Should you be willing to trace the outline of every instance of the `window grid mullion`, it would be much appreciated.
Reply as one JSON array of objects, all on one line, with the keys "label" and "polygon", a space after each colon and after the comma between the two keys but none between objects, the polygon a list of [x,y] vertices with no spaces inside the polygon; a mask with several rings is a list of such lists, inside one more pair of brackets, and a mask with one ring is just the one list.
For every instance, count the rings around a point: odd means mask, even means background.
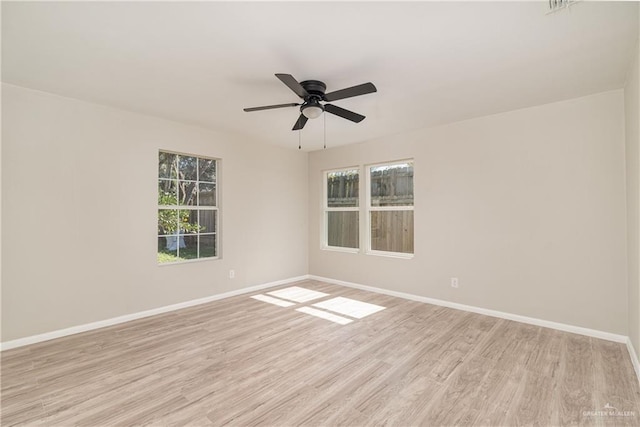
[{"label": "window grid mullion", "polygon": [[330,208],[325,208],[325,211],[330,212],[335,212],[354,211],[358,211],[360,210],[359,207],[346,207],[338,208],[328,207]]},{"label": "window grid mullion", "polygon": [[373,206],[368,209],[371,211],[401,211],[414,210],[414,206],[406,205],[408,206]]}]

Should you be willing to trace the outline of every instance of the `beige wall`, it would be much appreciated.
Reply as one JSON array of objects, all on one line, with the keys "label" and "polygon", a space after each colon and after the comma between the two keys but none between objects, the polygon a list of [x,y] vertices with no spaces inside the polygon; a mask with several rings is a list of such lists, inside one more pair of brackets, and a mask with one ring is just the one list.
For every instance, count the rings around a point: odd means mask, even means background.
[{"label": "beige wall", "polygon": [[[2,232],[2,341],[10,340],[190,300],[262,283],[306,274],[308,270],[307,154],[301,152],[248,143],[233,137],[159,119],[109,108],[8,85],[2,85],[2,195],[3,199]],[[157,155],[159,148],[222,158],[222,259],[178,265],[158,266],[156,261]],[[236,269],[236,279],[229,279],[229,269]]]},{"label": "beige wall", "polygon": [[[638,191],[625,194],[625,166],[624,107],[626,102],[627,145],[637,143],[637,58],[635,87],[573,100],[500,114],[345,147],[306,153],[242,141],[238,138],[159,119],[3,84],[2,139],[2,342],[198,298],[261,283],[308,273],[620,334],[630,333],[638,349],[638,287],[627,286],[626,246],[625,206],[637,210]],[[321,170],[414,157],[416,169],[416,255],[410,260],[320,250]],[[158,148],[222,158],[222,260],[157,267],[155,255],[156,163]],[[454,290],[448,284],[451,276],[460,278],[460,289]],[[626,173],[637,176],[637,162],[629,162]],[[228,279],[228,269],[236,269],[236,280]],[[628,307],[623,296],[629,291]]]},{"label": "beige wall", "polygon": [[[623,90],[618,90],[577,99],[475,119],[430,129],[426,129],[360,144],[313,152],[309,156],[309,210],[310,214],[309,265],[311,274],[434,298],[620,334],[627,334],[626,230]],[[322,170],[405,158],[415,158],[415,257],[409,260],[320,250]],[[450,288],[450,277],[459,277],[460,289]]]},{"label": "beige wall", "polygon": [[626,173],[627,195],[627,218],[628,282],[628,308],[629,318],[628,323],[629,335],[637,354],[640,354],[640,253],[639,249],[640,233],[640,212],[639,208],[640,190],[640,152],[639,148],[640,140],[639,124],[640,116],[639,102],[640,94],[639,60],[640,56],[640,44],[638,44],[627,78],[627,82],[624,91],[625,104],[626,144]]}]

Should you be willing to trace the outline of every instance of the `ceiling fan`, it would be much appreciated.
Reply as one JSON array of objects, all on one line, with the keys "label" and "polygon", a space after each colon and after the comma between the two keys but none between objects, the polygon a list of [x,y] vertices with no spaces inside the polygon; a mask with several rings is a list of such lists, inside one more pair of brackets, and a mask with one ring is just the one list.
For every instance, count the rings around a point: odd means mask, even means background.
[{"label": "ceiling fan", "polygon": [[357,123],[361,122],[366,117],[356,113],[331,104],[321,104],[321,101],[330,102],[375,92],[377,91],[376,87],[370,82],[332,92],[325,94],[326,87],[325,83],[315,80],[307,80],[299,83],[291,74],[274,74],[279,79],[303,100],[303,103],[291,103],[249,108],[244,108],[245,113],[255,111],[288,107],[300,106],[301,114],[292,129],[293,131],[303,129],[308,119],[318,118],[323,112],[327,112]]}]

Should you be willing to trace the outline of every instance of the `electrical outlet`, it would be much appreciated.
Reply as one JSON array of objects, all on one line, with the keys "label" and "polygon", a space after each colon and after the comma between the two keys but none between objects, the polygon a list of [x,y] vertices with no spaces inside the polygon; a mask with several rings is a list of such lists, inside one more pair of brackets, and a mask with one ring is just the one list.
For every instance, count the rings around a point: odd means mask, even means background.
[{"label": "electrical outlet", "polygon": [[230,279],[234,279],[235,277],[235,270],[229,270],[229,277]]},{"label": "electrical outlet", "polygon": [[451,280],[451,287],[456,288],[460,287],[459,286],[459,282],[457,277],[452,277]]}]

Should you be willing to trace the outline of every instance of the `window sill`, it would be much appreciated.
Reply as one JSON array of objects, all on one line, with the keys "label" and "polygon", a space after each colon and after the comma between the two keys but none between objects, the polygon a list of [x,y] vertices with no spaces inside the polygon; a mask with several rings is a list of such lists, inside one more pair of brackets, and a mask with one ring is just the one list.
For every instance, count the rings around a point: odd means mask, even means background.
[{"label": "window sill", "polygon": [[208,258],[203,258],[193,259],[178,261],[161,263],[157,263],[157,267],[161,267],[173,265],[177,265],[194,263],[218,260],[221,258],[219,257],[206,257]]},{"label": "window sill", "polygon": [[370,250],[366,252],[366,255],[370,255],[387,257],[392,258],[406,259],[410,259],[414,258],[414,254],[412,253],[408,253],[390,252],[380,251]]},{"label": "window sill", "polygon": [[320,248],[322,249],[321,250],[337,252],[347,253],[351,253],[356,254],[360,252],[360,248],[346,248],[338,247],[324,246]]}]

